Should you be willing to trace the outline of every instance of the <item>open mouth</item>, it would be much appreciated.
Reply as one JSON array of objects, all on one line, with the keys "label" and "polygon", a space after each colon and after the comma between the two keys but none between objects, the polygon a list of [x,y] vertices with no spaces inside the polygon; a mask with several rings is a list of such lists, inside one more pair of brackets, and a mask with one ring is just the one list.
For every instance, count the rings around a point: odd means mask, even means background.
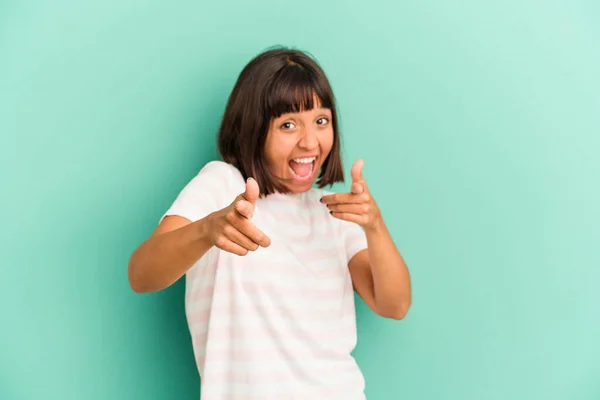
[{"label": "open mouth", "polygon": [[291,159],[289,162],[290,171],[294,179],[301,181],[306,181],[312,178],[315,171],[316,162],[317,158],[315,155],[311,157],[304,157]]}]

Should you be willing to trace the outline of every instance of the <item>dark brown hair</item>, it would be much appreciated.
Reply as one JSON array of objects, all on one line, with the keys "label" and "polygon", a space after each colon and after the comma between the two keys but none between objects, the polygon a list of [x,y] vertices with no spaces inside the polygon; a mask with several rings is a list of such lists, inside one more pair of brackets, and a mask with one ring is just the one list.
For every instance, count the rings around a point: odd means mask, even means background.
[{"label": "dark brown hair", "polygon": [[266,138],[272,119],[280,117],[284,113],[305,111],[313,108],[315,95],[320,102],[320,106],[331,109],[334,138],[332,148],[320,171],[317,183],[320,188],[344,181],[337,116],[334,95],[329,82],[323,70],[313,58],[301,51],[285,48],[272,48],[260,54],[251,60],[241,72],[229,97],[218,134],[218,149],[224,161],[237,167],[245,179],[252,177],[257,181],[262,196],[275,192],[286,193],[288,190],[281,179],[275,176],[269,171],[264,155]]}]

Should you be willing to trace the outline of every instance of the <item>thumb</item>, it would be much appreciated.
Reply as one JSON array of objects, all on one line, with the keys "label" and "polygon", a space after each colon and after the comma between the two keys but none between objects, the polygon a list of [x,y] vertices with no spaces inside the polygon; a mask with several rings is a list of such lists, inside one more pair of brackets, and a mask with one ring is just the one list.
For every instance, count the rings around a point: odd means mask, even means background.
[{"label": "thumb", "polygon": [[242,195],[247,201],[253,204],[255,203],[259,196],[259,189],[258,184],[253,178],[249,178],[246,182],[246,191]]},{"label": "thumb", "polygon": [[359,181],[364,180],[362,173],[362,170],[364,165],[364,161],[360,159],[356,161],[352,167],[351,172],[352,181],[354,182],[358,182]]}]

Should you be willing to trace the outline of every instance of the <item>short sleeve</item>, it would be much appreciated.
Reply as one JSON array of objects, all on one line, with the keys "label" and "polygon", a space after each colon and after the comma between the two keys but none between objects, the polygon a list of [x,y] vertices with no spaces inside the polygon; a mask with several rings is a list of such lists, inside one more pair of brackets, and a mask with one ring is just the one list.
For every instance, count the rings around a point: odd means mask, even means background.
[{"label": "short sleeve", "polygon": [[211,213],[219,210],[225,207],[234,199],[231,195],[232,166],[222,161],[211,161],[204,166],[199,172],[182,190],[161,219],[170,215],[176,215],[184,217],[194,222],[203,218]]},{"label": "short sleeve", "polygon": [[343,226],[345,241],[346,254],[348,262],[360,251],[367,248],[368,246],[365,232],[360,225],[347,221],[343,221],[342,227]]}]

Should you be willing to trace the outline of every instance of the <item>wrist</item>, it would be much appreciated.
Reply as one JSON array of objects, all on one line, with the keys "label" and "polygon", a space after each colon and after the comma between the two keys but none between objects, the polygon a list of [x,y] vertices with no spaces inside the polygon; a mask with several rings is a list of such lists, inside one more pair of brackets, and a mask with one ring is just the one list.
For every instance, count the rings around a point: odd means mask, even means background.
[{"label": "wrist", "polygon": [[374,234],[376,235],[381,233],[385,231],[386,227],[382,217],[380,214],[379,216],[373,219],[370,224],[367,225],[363,227],[363,228],[367,234]]},{"label": "wrist", "polygon": [[215,245],[213,237],[212,232],[211,226],[213,225],[213,212],[205,217],[197,221],[193,224],[195,228],[194,231],[194,241],[199,242],[208,246],[211,247]]}]

